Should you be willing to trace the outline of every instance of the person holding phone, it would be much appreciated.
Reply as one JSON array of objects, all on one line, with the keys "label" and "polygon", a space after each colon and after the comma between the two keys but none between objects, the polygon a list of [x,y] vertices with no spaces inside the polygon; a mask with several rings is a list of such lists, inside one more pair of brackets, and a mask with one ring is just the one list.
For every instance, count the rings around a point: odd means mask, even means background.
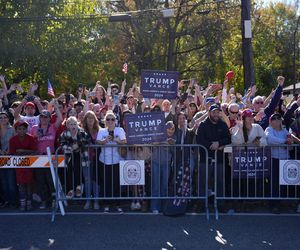
[{"label": "person holding phone", "polygon": [[[104,191],[105,189],[104,197],[120,197],[121,193],[120,192],[119,164],[120,159],[121,161],[121,156],[119,152],[118,147],[109,147],[109,145],[121,145],[126,143],[126,138],[125,131],[120,127],[116,127],[115,123],[116,121],[116,116],[112,111],[108,111],[106,114],[104,119],[105,123],[105,128],[99,130],[96,140],[96,143],[102,145],[107,145],[107,147],[101,148],[101,152],[99,157],[100,165],[99,163],[98,178],[101,186],[99,191]],[[108,204],[104,207],[104,212],[109,212],[109,208]],[[122,208],[118,207],[118,212],[121,213],[123,212]]]},{"label": "person holding phone", "polygon": [[252,110],[250,109],[245,109],[242,113],[242,120],[241,122],[237,121],[237,125],[236,126],[232,128],[232,134],[231,138],[232,140],[232,144],[235,145],[247,144],[257,146],[265,146],[267,145],[266,136],[264,131],[260,125],[255,123],[254,120],[254,114]]}]

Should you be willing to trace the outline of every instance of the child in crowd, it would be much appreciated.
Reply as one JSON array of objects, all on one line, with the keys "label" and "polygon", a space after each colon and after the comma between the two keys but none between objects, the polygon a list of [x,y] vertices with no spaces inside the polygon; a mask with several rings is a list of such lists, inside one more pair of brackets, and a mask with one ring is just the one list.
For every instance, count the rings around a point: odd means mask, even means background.
[{"label": "child in crowd", "polygon": [[[27,155],[32,154],[36,152],[36,142],[33,136],[27,134],[27,130],[29,125],[26,121],[19,120],[13,125],[16,131],[16,135],[11,138],[9,142],[9,154],[16,155]],[[31,187],[33,179],[33,174],[32,169],[24,169],[18,168],[16,171],[17,182],[19,189],[20,211],[28,211],[32,209],[32,205],[31,201],[32,197],[32,191]]]}]

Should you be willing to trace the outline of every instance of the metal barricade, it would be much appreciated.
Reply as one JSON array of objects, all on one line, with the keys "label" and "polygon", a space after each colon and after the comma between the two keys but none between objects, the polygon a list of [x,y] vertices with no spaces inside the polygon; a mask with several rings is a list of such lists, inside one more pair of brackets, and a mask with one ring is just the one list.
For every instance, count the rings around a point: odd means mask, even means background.
[{"label": "metal barricade", "polygon": [[[90,203],[94,202],[94,208],[98,210],[100,205],[102,209],[114,202],[116,207],[120,205],[121,202],[125,203],[129,201],[141,204],[148,204],[151,212],[161,211],[168,215],[168,210],[173,211],[186,208],[188,202],[202,202],[204,207],[207,219],[209,219],[208,200],[208,152],[206,148],[200,145],[184,145],[144,144],[142,145],[88,145],[87,150],[88,154],[86,159],[80,152],[75,152],[65,155],[66,168],[62,169],[55,168],[56,178],[56,187],[59,187],[59,179],[61,183],[61,190],[57,188],[55,197],[56,205],[52,212],[53,221],[60,201],[65,203],[70,200],[75,201],[85,201],[87,206],[84,208],[90,208]],[[61,149],[56,150],[56,156]]]},{"label": "metal barricade", "polygon": [[263,147],[258,147],[246,145],[240,146],[227,146],[221,156],[216,150],[214,163],[215,179],[215,196],[214,203],[216,220],[219,216],[219,201],[238,200],[242,201],[251,200],[260,202],[267,201],[270,209],[274,208],[278,209],[279,201],[288,200],[299,200],[300,196],[300,186],[298,186],[300,182],[300,149],[299,145],[275,145]]}]

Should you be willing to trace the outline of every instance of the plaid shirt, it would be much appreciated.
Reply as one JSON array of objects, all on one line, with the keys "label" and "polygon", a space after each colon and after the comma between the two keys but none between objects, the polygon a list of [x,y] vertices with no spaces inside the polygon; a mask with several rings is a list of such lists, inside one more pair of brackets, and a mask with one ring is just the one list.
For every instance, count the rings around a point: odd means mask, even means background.
[{"label": "plaid shirt", "polygon": [[65,156],[65,160],[67,164],[71,159],[71,156],[73,152],[80,152],[81,164],[82,167],[87,167],[89,164],[89,158],[88,149],[86,146],[91,143],[91,138],[85,131],[80,128],[79,128],[75,139],[73,138],[72,137],[71,132],[67,130],[62,133],[60,137],[60,145],[62,146]]}]

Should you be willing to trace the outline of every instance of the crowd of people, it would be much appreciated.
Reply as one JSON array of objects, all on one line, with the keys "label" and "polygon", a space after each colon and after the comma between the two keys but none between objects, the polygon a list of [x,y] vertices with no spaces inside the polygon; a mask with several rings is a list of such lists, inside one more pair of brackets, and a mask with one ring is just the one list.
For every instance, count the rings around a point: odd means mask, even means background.
[{"label": "crowd of people", "polygon": [[[101,209],[97,197],[120,197],[122,192],[119,175],[119,162],[123,159],[134,159],[145,160],[146,172],[146,186],[142,188],[138,186],[129,190],[136,196],[149,196],[153,197],[166,196],[169,192],[169,182],[175,166],[181,162],[188,165],[192,181],[201,185],[205,182],[206,174],[193,174],[200,169],[196,164],[204,164],[206,156],[199,152],[199,160],[195,160],[195,154],[191,155],[191,149],[176,148],[184,153],[177,153],[166,147],[144,147],[137,150],[119,149],[108,145],[126,145],[126,130],[124,120],[125,115],[151,112],[162,112],[165,117],[167,140],[153,145],[179,145],[186,144],[203,145],[208,151],[208,157],[214,157],[217,150],[218,161],[217,174],[219,184],[224,180],[222,167],[223,149],[227,144],[252,146],[285,145],[300,142],[300,99],[293,99],[287,103],[283,95],[284,77],[278,76],[276,88],[267,96],[257,96],[255,84],[244,95],[237,93],[226,79],[223,84],[210,84],[204,89],[193,79],[187,82],[182,80],[178,84],[178,96],[175,100],[143,98],[140,88],[135,83],[128,87],[125,79],[120,85],[109,81],[106,89],[99,80],[91,90],[80,84],[75,94],[63,93],[49,101],[40,99],[36,94],[39,84],[31,84],[26,93],[18,83],[7,84],[4,77],[0,76],[2,87],[0,91],[0,123],[1,155],[45,155],[48,146],[54,155],[56,148],[61,147],[65,157],[67,172],[65,180],[67,198],[84,196],[88,198],[83,209]],[[51,204],[54,189],[49,169],[0,169],[0,194],[2,207],[8,206],[17,207],[22,211],[33,209],[32,199],[39,202],[39,208],[44,209]],[[152,199],[149,204],[141,199],[132,201],[131,206],[132,210],[148,209],[154,213],[162,212],[162,199]],[[283,147],[272,151],[274,173],[279,171],[279,159],[289,159],[288,149]],[[103,202],[104,212],[110,212],[111,201]],[[278,186],[279,173],[272,180],[274,187]],[[208,171],[208,178],[212,180],[214,173],[212,166]],[[101,151],[87,146],[93,145],[102,145]],[[123,212],[119,201],[116,205],[119,213]],[[218,192],[223,193],[223,185],[218,185]],[[190,192],[196,192],[194,184]],[[199,194],[205,189],[200,189]],[[274,191],[273,195],[279,195]]]}]

